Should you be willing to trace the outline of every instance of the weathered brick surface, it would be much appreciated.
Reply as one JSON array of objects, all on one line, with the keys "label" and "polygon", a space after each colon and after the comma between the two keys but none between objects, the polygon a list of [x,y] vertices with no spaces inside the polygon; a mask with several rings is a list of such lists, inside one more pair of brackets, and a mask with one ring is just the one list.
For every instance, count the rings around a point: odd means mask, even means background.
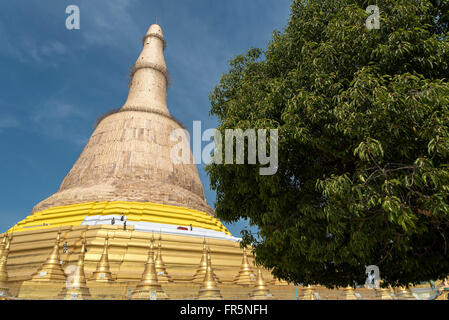
[{"label": "weathered brick surface", "polygon": [[161,115],[149,112],[126,111],[111,115],[103,120],[97,127],[88,143],[73,167],[62,183],[57,193],[35,206],[33,212],[39,211],[52,207],[92,201],[135,201],[160,203],[186,207],[213,214],[213,210],[207,205],[196,165],[174,164],[170,157],[171,148],[178,142],[171,142],[169,138],[171,131],[180,127],[175,121]]}]

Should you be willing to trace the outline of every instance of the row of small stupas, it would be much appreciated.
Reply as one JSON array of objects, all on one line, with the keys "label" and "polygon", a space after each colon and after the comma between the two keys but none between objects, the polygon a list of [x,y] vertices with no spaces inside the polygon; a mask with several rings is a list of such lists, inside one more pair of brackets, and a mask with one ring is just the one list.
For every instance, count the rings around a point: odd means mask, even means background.
[{"label": "row of small stupas", "polygon": [[[18,288],[11,293],[7,269],[7,260],[13,235],[4,234],[0,246],[0,298],[51,299],[85,300],[106,298],[163,300],[173,298],[167,291],[176,292],[182,288],[186,291],[176,297],[186,299],[224,299],[220,288],[226,286],[214,271],[210,251],[204,238],[201,259],[193,275],[187,280],[194,285],[185,287],[185,280],[178,283],[170,275],[164,262],[160,234],[156,252],[154,248],[154,234],[149,241],[149,250],[140,280],[129,287],[118,282],[111,271],[109,259],[109,236],[106,235],[102,253],[94,271],[87,278],[85,271],[85,256],[88,251],[86,244],[86,230],[82,233],[76,264],[72,265],[71,272],[67,275],[63,268],[60,253],[61,231],[59,230],[53,247],[45,262],[32,274],[30,279],[22,282]],[[260,300],[267,299],[277,299],[270,291],[270,287],[275,288],[276,284],[268,284],[264,279],[261,268],[257,267],[256,275],[251,266],[245,248],[240,269],[232,282],[227,284],[228,288],[233,288],[234,298],[236,294],[241,298],[248,298]],[[402,288],[395,290],[388,288],[373,290],[376,295],[368,297],[367,291],[355,290],[351,287],[345,287],[333,299],[353,300],[362,299],[384,299],[388,300],[399,299],[409,300],[415,298],[410,289]],[[320,296],[324,291],[315,286],[300,287],[299,299],[304,300],[327,299]],[[132,290],[125,291],[126,286]],[[229,293],[225,298],[229,299]]]}]

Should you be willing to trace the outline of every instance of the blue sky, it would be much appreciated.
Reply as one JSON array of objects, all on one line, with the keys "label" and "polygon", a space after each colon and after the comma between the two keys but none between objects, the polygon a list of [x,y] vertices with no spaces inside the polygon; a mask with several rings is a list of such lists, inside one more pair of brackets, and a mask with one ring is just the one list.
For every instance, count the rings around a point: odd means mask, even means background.
[{"label": "blue sky", "polygon": [[[97,117],[109,110],[121,107],[127,98],[129,69],[134,63],[142,49],[141,40],[150,25],[158,20],[167,41],[165,56],[172,83],[168,91],[168,107],[172,115],[185,124],[191,132],[193,120],[202,120],[203,129],[217,127],[217,119],[209,115],[209,93],[218,83],[221,74],[228,70],[228,61],[234,56],[245,52],[251,47],[265,48],[271,38],[274,29],[281,29],[287,24],[290,0],[158,0],[44,0],[0,1],[0,233],[28,215],[34,205],[56,192],[64,178],[78,157],[93,131],[93,125]],[[66,7],[72,4],[80,8],[80,30],[66,30]],[[209,180],[202,164],[198,167],[208,203],[214,208],[215,194],[209,187]],[[241,222],[226,226],[237,237],[247,223]]]}]

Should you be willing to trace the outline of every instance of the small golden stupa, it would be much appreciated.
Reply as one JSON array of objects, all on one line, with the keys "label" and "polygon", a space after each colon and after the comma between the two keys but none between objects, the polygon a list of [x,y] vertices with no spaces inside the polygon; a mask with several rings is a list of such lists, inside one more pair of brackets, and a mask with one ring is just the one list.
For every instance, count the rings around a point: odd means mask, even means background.
[{"label": "small golden stupa", "polygon": [[169,283],[173,282],[173,281],[169,275],[166,270],[166,267],[162,257],[162,256],[161,235],[161,233],[159,236],[158,247],[155,260],[155,267],[157,274],[159,283],[165,283],[169,282]]},{"label": "small golden stupa", "polygon": [[90,279],[91,280],[97,282],[112,282],[113,280],[110,268],[108,256],[108,243],[109,235],[107,235],[105,239],[104,249],[96,269],[93,273]]},{"label": "small golden stupa", "polygon": [[314,290],[312,286],[308,285],[309,286],[304,287],[300,290],[299,297],[300,300],[316,300],[316,298]]},{"label": "small golden stupa", "polygon": [[62,260],[60,259],[59,250],[61,232],[59,229],[57,236],[53,249],[50,255],[42,266],[42,267],[38,269],[36,273],[31,277],[31,282],[66,282],[66,276],[62,267]]},{"label": "small golden stupa", "polygon": [[193,274],[192,282],[195,283],[202,283],[204,279],[204,277],[206,273],[208,262],[208,254],[206,242],[206,240],[204,237],[203,244],[203,249],[200,263],[194,275]]},{"label": "small golden stupa", "polygon": [[212,275],[214,274],[210,261],[211,261],[208,257],[207,262],[207,266],[205,276],[198,293],[198,299],[201,300],[218,300],[223,299],[214,276]]},{"label": "small golden stupa", "polygon": [[263,278],[262,272],[261,268],[258,268],[256,282],[255,280],[255,285],[252,291],[251,296],[253,299],[257,300],[272,299],[272,296]]},{"label": "small golden stupa", "polygon": [[393,295],[392,297],[392,292],[391,288],[385,288],[379,287],[381,288],[375,289],[376,295],[380,300],[394,300]]},{"label": "small golden stupa", "polygon": [[348,285],[347,287],[343,288],[343,292],[342,299],[347,300],[357,300],[357,298],[355,294],[355,291],[353,287]]},{"label": "small golden stupa", "polygon": [[84,270],[84,259],[86,250],[85,245],[85,233],[84,233],[78,259],[78,262],[75,269],[70,283],[67,283],[67,287],[63,290],[64,294],[64,300],[84,300],[92,298],[88,287],[87,286]]},{"label": "small golden stupa", "polygon": [[207,253],[207,263],[211,268],[212,275],[215,281],[215,282],[220,283],[221,283],[220,279],[218,277],[215,272],[213,267],[212,266],[211,257],[210,248],[208,248]]}]

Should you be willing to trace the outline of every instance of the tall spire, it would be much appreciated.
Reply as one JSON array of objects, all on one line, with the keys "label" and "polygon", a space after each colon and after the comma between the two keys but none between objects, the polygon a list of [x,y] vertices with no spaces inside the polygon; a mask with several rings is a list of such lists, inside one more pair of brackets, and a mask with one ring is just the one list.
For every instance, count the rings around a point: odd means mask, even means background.
[{"label": "tall spire", "polygon": [[243,253],[242,264],[239,273],[236,277],[234,281],[234,284],[247,285],[251,285],[254,281],[254,274],[252,269],[248,261],[248,259],[247,255],[246,248],[243,248]]},{"label": "tall spire", "polygon": [[158,247],[156,256],[155,261],[155,266],[159,282],[163,283],[166,282],[173,282],[173,281],[167,272],[165,264],[162,258],[161,233],[159,236],[158,243]]},{"label": "tall spire", "polygon": [[127,100],[121,110],[132,109],[136,109],[146,111],[154,111],[169,115],[166,100],[166,92],[168,80],[168,75],[165,61],[163,53],[165,46],[165,40],[160,26],[156,24],[151,25],[143,39],[143,49],[136,62],[133,68],[132,75],[132,79]]},{"label": "tall spire", "polygon": [[61,229],[59,229],[55,243],[52,251],[46,261],[42,266],[33,276],[31,280],[33,283],[34,281],[41,282],[62,282],[66,281],[66,276],[62,268],[61,263],[59,252],[59,246],[61,233]]},{"label": "tall spire", "polygon": [[192,282],[197,283],[201,283],[204,279],[205,274],[207,269],[208,259],[207,248],[206,244],[206,240],[204,237],[203,244],[203,251],[201,260],[199,265],[192,279]]},{"label": "tall spire", "polygon": [[7,270],[7,262],[10,246],[11,239],[9,238],[8,234],[5,234],[2,240],[2,242],[0,246],[0,296],[5,296],[9,295],[8,277]]},{"label": "tall spire", "polygon": [[82,239],[82,243],[78,259],[78,262],[76,266],[74,275],[73,275],[71,283],[69,284],[69,288],[66,290],[64,299],[69,300],[79,300],[90,299],[91,295],[86,283],[86,280],[84,270],[84,264],[85,250],[86,252],[85,245],[85,231]]},{"label": "tall spire", "polygon": [[111,282],[113,281],[111,271],[110,273],[110,268],[108,256],[108,239],[109,235],[107,234],[102,255],[98,263],[95,271],[92,275],[91,278],[92,281],[101,282]]},{"label": "tall spire", "polygon": [[154,243],[155,242],[151,241],[147,260],[143,274],[140,283],[136,287],[131,296],[131,299],[152,299],[156,300],[163,299],[167,299],[168,297],[162,288],[158,281],[155,265],[154,258]]}]

